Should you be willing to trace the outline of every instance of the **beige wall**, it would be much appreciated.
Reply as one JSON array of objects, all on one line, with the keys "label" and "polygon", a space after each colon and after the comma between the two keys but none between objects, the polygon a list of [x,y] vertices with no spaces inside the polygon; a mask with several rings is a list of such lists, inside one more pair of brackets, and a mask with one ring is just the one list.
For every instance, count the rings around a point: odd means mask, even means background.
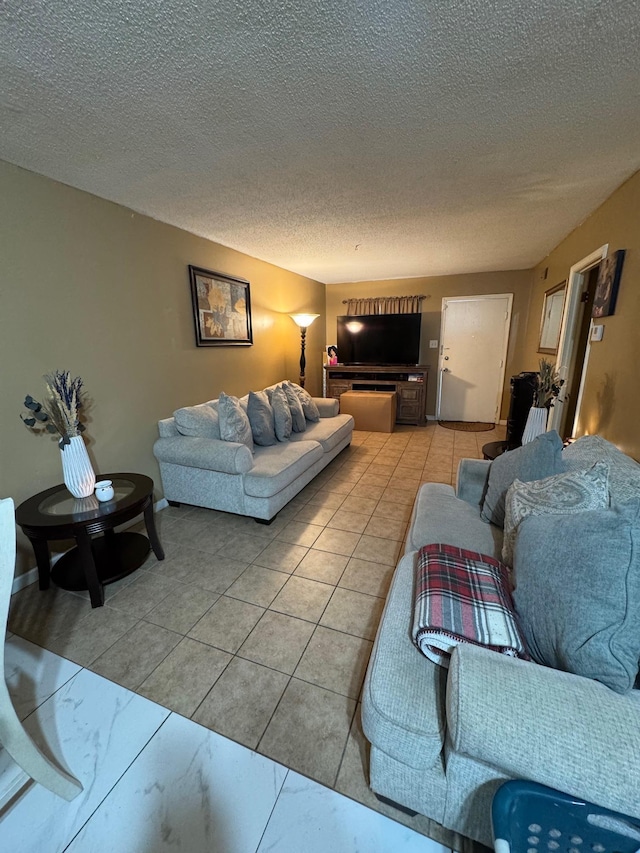
[{"label": "beige wall", "polygon": [[[300,335],[287,313],[304,310],[322,315],[307,333],[307,387],[313,395],[321,393],[321,355],[324,345],[325,286],[8,164],[0,162],[0,435],[0,496],[12,496],[17,503],[36,492],[61,482],[61,462],[54,438],[32,434],[19,420],[25,394],[43,398],[42,375],[54,369],[66,369],[82,377],[93,403],[86,434],[96,472],[135,471],[151,475],[161,496],[158,468],[152,453],[159,418],[170,415],[176,408],[216,397],[220,391],[240,395],[284,378],[297,379]],[[250,280],[254,345],[250,347],[196,348],[187,267],[189,263]],[[34,564],[30,549],[20,540],[19,572]]]},{"label": "beige wall", "polygon": [[429,349],[429,340],[440,340],[441,312],[442,297],[447,297],[505,293],[514,293],[513,310],[505,378],[501,418],[506,418],[508,411],[509,377],[521,370],[523,334],[527,321],[531,281],[531,270],[484,273],[365,282],[332,284],[326,286],[327,298],[326,324],[327,344],[336,343],[336,317],[346,313],[346,307],[341,301],[347,298],[426,294],[430,297],[422,302],[423,308],[421,344],[421,363],[430,366],[427,399],[427,415],[434,416],[436,406],[437,374],[439,349]]},{"label": "beige wall", "polygon": [[[603,245],[608,243],[610,252],[626,248],[626,256],[614,315],[597,321],[605,326],[603,341],[591,344],[583,402],[577,435],[599,433],[640,461],[640,334],[638,330],[640,323],[640,171],[622,186],[535,268],[530,317],[525,340],[526,369],[536,369],[539,356],[537,350],[544,291],[568,277],[570,267]],[[542,277],[547,267],[547,280]]]}]

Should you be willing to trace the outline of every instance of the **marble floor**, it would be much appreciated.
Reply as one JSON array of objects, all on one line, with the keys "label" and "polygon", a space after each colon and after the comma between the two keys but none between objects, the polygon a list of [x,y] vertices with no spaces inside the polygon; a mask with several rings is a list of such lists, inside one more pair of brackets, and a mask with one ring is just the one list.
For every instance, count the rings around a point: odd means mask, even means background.
[{"label": "marble floor", "polygon": [[[276,802],[288,792],[309,790],[299,801],[312,802],[318,790],[331,814],[365,805],[363,825],[389,815],[400,833],[410,826],[418,849],[430,849],[424,836],[460,850],[462,840],[422,816],[411,818],[378,802],[367,785],[368,747],[360,726],[359,702],[363,678],[384,600],[402,546],[416,490],[425,481],[453,483],[460,457],[481,457],[481,445],[504,437],[504,428],[478,433],[456,432],[431,424],[423,428],[400,427],[392,434],[355,432],[352,443],[266,527],[242,517],[191,507],[167,508],[156,515],[167,559],[159,563],[152,555],[135,574],[106,587],[106,606],[91,611],[86,594],[53,589],[40,593],[36,583],[13,595],[8,629],[77,669],[68,682],[101,684],[154,714],[165,714],[149,737],[177,726],[210,743],[251,755],[256,766],[278,766],[286,776]],[[314,850],[310,840],[293,847],[277,827],[277,806],[263,835],[254,846],[214,849]],[[358,841],[333,846],[337,851],[397,849]],[[149,770],[144,783],[152,792],[156,767],[153,748],[139,766]],[[103,849],[77,846],[92,832],[87,825],[68,850]],[[138,791],[128,771],[115,789]],[[158,850],[151,826],[148,846],[109,849]],[[168,807],[158,792],[158,808],[165,814]],[[98,811],[90,823],[97,829]]]},{"label": "marble floor", "polygon": [[[214,732],[92,672],[14,635],[6,641],[7,680],[14,705],[32,738],[52,758],[60,762],[81,781],[84,790],[69,804],[23,776],[0,746],[0,849],[9,853],[153,853],[180,849],[188,853],[324,853],[328,850],[379,853],[401,850],[411,853],[447,853],[445,847],[264,756]],[[15,788],[15,780],[21,787],[11,799],[2,796],[7,787]]]}]

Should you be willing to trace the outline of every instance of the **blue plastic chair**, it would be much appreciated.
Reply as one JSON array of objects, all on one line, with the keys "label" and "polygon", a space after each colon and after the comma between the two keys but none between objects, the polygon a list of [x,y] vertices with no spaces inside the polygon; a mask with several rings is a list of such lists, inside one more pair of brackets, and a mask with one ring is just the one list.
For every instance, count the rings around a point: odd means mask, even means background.
[{"label": "blue plastic chair", "polygon": [[495,794],[492,804],[492,818],[495,853],[637,853],[640,849],[640,820],[611,811],[533,782],[515,780],[504,783]]}]

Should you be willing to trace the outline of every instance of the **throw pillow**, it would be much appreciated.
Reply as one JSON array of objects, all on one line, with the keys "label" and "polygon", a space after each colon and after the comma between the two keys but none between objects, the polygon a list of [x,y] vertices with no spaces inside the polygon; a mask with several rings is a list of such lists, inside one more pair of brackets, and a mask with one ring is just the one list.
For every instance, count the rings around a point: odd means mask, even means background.
[{"label": "throw pillow", "polygon": [[318,422],[320,418],[318,407],[309,393],[299,385],[288,380],[285,384],[294,391],[301,403],[306,420],[313,422]]},{"label": "throw pillow", "polygon": [[543,514],[572,515],[583,511],[606,508],[609,504],[609,465],[603,462],[596,462],[590,469],[572,471],[525,483],[516,479],[507,491],[502,554],[503,562],[509,566],[513,566],[513,552],[519,525],[526,516]]},{"label": "throw pillow", "polygon": [[176,410],[173,414],[175,421],[176,428],[181,435],[193,437],[200,437],[220,439],[219,415],[210,403]]},{"label": "throw pillow", "polygon": [[531,656],[539,663],[597,680],[620,694],[632,689],[637,674],[640,655],[640,500],[605,509],[587,511],[568,518],[555,515],[530,516],[520,524],[514,569],[517,579],[514,600]]},{"label": "throw pillow", "polygon": [[250,392],[248,396],[247,410],[247,414],[251,428],[253,439],[257,445],[264,446],[276,445],[277,441],[274,423],[274,413],[266,393],[263,391],[259,392]]},{"label": "throw pillow", "polygon": [[282,383],[282,387],[285,393],[289,405],[292,418],[292,428],[294,432],[304,432],[306,429],[306,420],[300,399],[291,387],[289,383]]},{"label": "throw pillow", "polygon": [[274,414],[274,424],[276,437],[280,441],[285,441],[289,439],[292,431],[292,419],[291,412],[284,389],[279,386],[271,390],[270,399]]},{"label": "throw pillow", "polygon": [[640,465],[614,445],[598,435],[588,435],[580,438],[571,444],[563,451],[562,456],[567,470],[577,470],[586,468],[597,460],[609,463],[610,470],[609,479],[609,485],[612,503],[620,503],[632,500],[640,494]]},{"label": "throw pillow", "polygon": [[221,393],[218,402],[218,408],[220,431],[222,440],[242,443],[248,446],[252,453],[254,448],[251,427],[248,418],[237,397]]},{"label": "throw pillow", "polygon": [[488,485],[483,504],[481,515],[484,521],[493,523],[500,527],[504,526],[505,499],[507,490],[516,478],[523,482],[541,479],[564,471],[562,459],[562,442],[556,430],[542,434],[524,446],[504,453],[492,462],[489,472]]}]

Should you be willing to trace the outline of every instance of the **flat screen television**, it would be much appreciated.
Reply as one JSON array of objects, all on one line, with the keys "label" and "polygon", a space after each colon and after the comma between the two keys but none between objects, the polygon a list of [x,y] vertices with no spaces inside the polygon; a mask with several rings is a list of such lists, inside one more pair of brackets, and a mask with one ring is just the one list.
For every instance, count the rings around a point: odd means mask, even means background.
[{"label": "flat screen television", "polygon": [[358,365],[415,365],[419,363],[420,351],[421,313],[393,314],[337,316],[337,338],[338,358],[340,363]]}]

